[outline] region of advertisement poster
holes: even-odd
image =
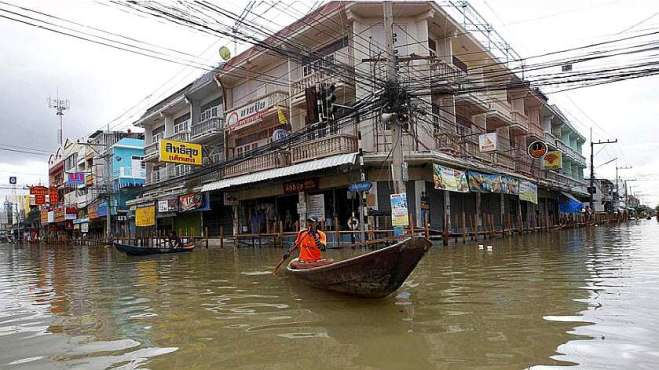
[[[543,169],[553,170],[562,169],[562,152],[558,151],[549,151],[543,158]]]
[[[205,198],[202,193],[190,193],[183,195],[179,196],[179,208],[180,212],[183,212],[195,210],[203,208],[205,204],[204,200]]]
[[[409,226],[409,218],[406,194],[402,193],[403,194],[391,194],[390,197],[391,208],[392,218],[392,226]]]
[[[502,192],[502,188],[501,175],[495,174],[488,174],[469,170],[467,172],[470,190],[474,192],[489,193],[498,193]]]
[[[198,166],[202,165],[202,147],[200,144],[196,144],[184,142],[165,139],[161,139],[159,143],[159,160],[162,162],[175,163]]]
[[[140,207],[136,208],[135,213],[135,223],[137,227],[146,227],[155,225],[155,206],[148,206],[146,207]]]
[[[469,187],[465,171],[455,169],[435,164],[433,166],[433,177],[435,189],[443,190],[447,190],[455,192],[469,192]]]
[[[509,176],[503,175],[501,175],[501,188],[503,193],[508,194],[517,195],[519,192],[519,180],[515,178]]]
[[[85,174],[81,172],[73,172],[71,173],[67,173],[67,176],[66,185],[71,186],[77,186],[85,184]]]
[[[496,131],[491,133],[487,133],[479,135],[479,148],[480,152],[493,152],[497,150],[497,135]]]
[[[325,221],[325,211],[324,194],[318,194],[316,195],[309,195],[307,200],[306,207],[307,217],[314,217],[318,219],[318,221]]]
[[[58,202],[58,191],[56,187],[51,187],[49,190],[49,201],[51,205],[57,204]]]
[[[538,204],[537,193],[537,185],[531,182],[527,181],[519,181],[519,200],[530,202],[534,204]]]

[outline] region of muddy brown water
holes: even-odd
[[[493,251],[481,250],[473,243],[448,247],[434,246],[402,288],[386,299],[372,300],[348,298],[309,288],[287,278],[269,274],[282,252],[274,249],[200,249],[191,253],[132,258],[105,247],[49,247],[0,245],[0,369],[134,369],[515,369],[572,366],[587,369],[659,369],[659,224],[653,220],[625,225],[510,237],[492,242]],[[353,253],[349,250],[328,252],[337,259]]]

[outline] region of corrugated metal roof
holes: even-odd
[[[346,154],[338,155],[316,160],[297,164],[281,168],[273,169],[226,179],[220,180],[212,183],[206,184],[202,187],[202,192],[213,191],[246,184],[259,182],[276,178],[279,178],[322,169],[334,167],[346,164],[354,164],[357,153]]]

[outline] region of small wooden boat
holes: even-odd
[[[129,255],[137,256],[141,256],[155,254],[175,253],[192,251],[195,247],[193,243],[186,243],[179,247],[157,246],[139,246],[120,243],[114,242],[113,244],[116,249]]]
[[[314,287],[356,296],[376,298],[385,297],[399,288],[414,269],[431,245],[430,241],[424,238],[413,237],[384,248],[352,258],[319,266],[315,264],[305,267],[303,263],[298,263],[297,259],[293,259],[287,266],[287,272],[292,276]]]

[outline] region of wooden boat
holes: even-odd
[[[125,253],[129,255],[137,256],[141,256],[155,254],[175,253],[182,252],[188,252],[193,250],[195,246],[191,243],[184,244],[180,247],[154,246],[140,246],[125,244],[117,242],[113,242],[113,245],[120,251]]]
[[[316,264],[305,268],[295,258],[287,265],[287,273],[296,278],[314,287],[356,296],[376,298],[385,297],[399,288],[414,269],[431,245],[430,241],[424,238],[415,237],[406,239],[393,245],[368,253],[341,261],[333,262],[320,266]]]

